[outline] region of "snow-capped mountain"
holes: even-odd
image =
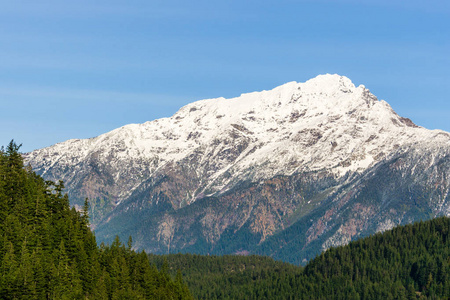
[[[246,94],[230,99],[219,98],[198,101],[185,106],[171,117],[140,124],[131,124],[88,140],[71,140],[29,153],[26,158],[36,172],[51,180],[64,180],[69,194],[75,205],[87,196],[91,201],[93,224],[100,240],[119,234],[132,234],[138,247],[157,252],[188,251],[220,253],[245,251],[275,255],[289,248],[275,245],[292,242],[278,239],[294,230],[301,236],[302,259],[312,257],[306,250],[315,243],[314,249],[345,243],[356,237],[389,228],[397,224],[412,221],[421,216],[450,215],[449,188],[450,133],[438,130],[429,130],[415,125],[411,120],[398,116],[385,101],[380,101],[363,86],[355,87],[348,78],[337,75],[321,75],[304,83],[291,82],[271,90]],[[403,197],[414,198],[417,191],[425,199],[415,200],[414,208],[402,202]],[[392,176],[390,182],[384,182],[387,176]],[[366,188],[374,195],[365,195]],[[409,213],[417,208],[420,213]],[[407,195],[398,193],[402,188]]]

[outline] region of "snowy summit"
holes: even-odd
[[[36,172],[51,180],[64,179],[72,204],[80,205],[87,196],[91,202],[90,216],[98,239],[108,242],[118,233],[123,239],[132,235],[137,247],[156,253],[168,253],[172,251],[193,251],[197,253],[234,253],[245,251],[264,254],[298,263],[331,246],[342,245],[357,237],[389,229],[396,225],[433,216],[450,215],[450,178],[449,174],[450,134],[439,130],[427,130],[396,114],[385,101],[380,101],[362,85],[357,87],[346,77],[326,74],[302,83],[291,82],[267,91],[248,93],[232,99],[218,98],[198,101],[185,106],[171,117],[144,123],[127,125],[94,138],[82,140],[71,140],[29,153],[25,157]],[[281,247],[280,252],[270,252]]]
[[[94,138],[82,140],[71,140],[31,152],[26,159],[40,173],[55,178],[62,178],[69,184],[76,174],[56,172],[52,173],[56,165],[58,170],[69,168],[76,172],[80,170],[72,167],[94,158],[101,164],[107,164],[115,184],[121,187],[116,196],[118,201],[129,195],[140,183],[166,165],[188,160],[193,156],[198,157],[198,175],[202,177],[202,184],[192,192],[190,202],[199,194],[220,192],[229,187],[230,181],[236,181],[236,176],[251,176],[255,181],[279,174],[291,174],[295,172],[328,169],[338,177],[350,172],[361,172],[387,156],[399,147],[419,142],[434,141],[426,144],[431,147],[441,140],[448,143],[448,134],[438,130],[431,131],[417,126],[408,119],[398,116],[385,101],[380,101],[362,85],[355,87],[351,80],[343,76],[326,74],[318,76],[304,83],[291,82],[267,91],[248,93],[232,99],[219,98],[198,101],[182,107],[174,116],[144,123],[127,125]],[[124,187],[122,176],[128,176]],[[233,179],[223,175],[233,173]]]

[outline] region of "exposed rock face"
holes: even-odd
[[[259,253],[298,263],[313,257],[321,250],[348,242],[353,239],[415,220],[450,214],[449,188],[450,184],[450,134],[439,130],[431,131],[417,126],[411,120],[398,116],[385,101],[380,101],[363,86],[355,87],[348,78],[335,75],[322,75],[303,83],[289,83],[269,91],[245,94],[233,99],[214,99],[198,101],[181,108],[174,116],[141,124],[131,124],[89,140],[72,140],[29,153],[26,158],[36,172],[51,180],[62,179],[74,204],[79,204],[87,196],[91,201],[91,215],[98,239],[109,241],[117,234],[125,238],[131,234],[138,248],[157,253],[180,251],[206,253]]]

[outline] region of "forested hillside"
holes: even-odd
[[[194,295],[198,299],[288,299],[294,293],[292,280],[302,275],[302,268],[288,263],[276,261],[268,257],[252,255],[253,256],[238,256],[234,255],[214,256],[210,256],[186,254],[171,254],[169,255],[149,255],[150,261],[158,266],[162,266],[166,257],[171,271],[174,275],[178,270],[182,270],[183,277]]]
[[[137,253],[131,250],[131,239],[126,247],[118,238],[109,246],[102,245],[98,248],[94,234],[89,230],[88,207],[87,200],[81,213],[70,207],[68,197],[62,193],[64,187],[62,183],[46,181],[24,166],[19,147],[12,141],[6,149],[2,148],[0,154],[0,299],[192,299],[180,276],[173,280],[168,273],[167,265],[160,271],[149,263],[145,252]]]
[[[353,242],[348,245],[329,249],[307,264],[305,268],[297,267],[265,257],[255,256],[204,256],[185,254],[168,255],[169,267],[175,275],[176,270],[181,270],[188,286],[197,299],[448,299],[450,295],[450,243],[449,238],[450,220],[447,216],[429,221],[397,227],[392,230]],[[150,261],[162,266],[165,257],[150,255]]]

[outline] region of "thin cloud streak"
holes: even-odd
[[[0,12],[0,16],[9,16],[13,15],[23,17],[34,17],[43,18],[48,17],[64,19],[65,18],[100,18],[104,17],[109,18],[143,18],[147,21],[153,20],[158,21],[171,19],[179,21],[182,20],[193,20],[197,21],[202,20],[229,20],[252,17],[251,12],[239,12],[232,8],[241,4],[240,1],[219,2],[201,1],[194,3],[182,1],[136,1],[132,3],[117,1],[102,1],[95,3],[91,1],[46,1],[30,2],[25,5],[18,6],[17,4],[7,3],[2,5]]]
[[[84,90],[49,88],[37,88],[23,86],[25,87],[16,87],[10,88],[0,87],[0,97],[10,96],[14,97],[37,98],[73,100],[77,100],[94,101],[98,103],[123,102],[132,103],[144,103],[162,107],[166,106],[171,107],[176,103],[181,103],[186,101],[186,97],[179,97],[171,95],[154,94],[146,93],[131,93],[111,91],[91,90]]]

